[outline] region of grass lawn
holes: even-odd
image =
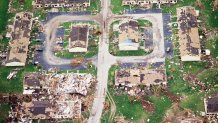
[[[13,0],[12,3],[12,7],[15,9],[17,9],[15,10],[19,12],[20,11],[32,11],[32,0],[24,0],[24,3],[22,4],[18,1],[20,0]]]
[[[36,9],[36,11],[35,9],[33,13],[34,15],[34,16],[39,18],[39,20],[44,21],[42,20],[46,20],[47,14],[47,12],[45,10],[41,9]]]
[[[110,111],[106,111],[105,113],[104,111],[101,117],[101,123],[108,123],[110,114]],[[107,102],[107,97],[106,100]]]
[[[217,56],[218,58],[218,37],[217,37],[213,40],[208,40],[205,45],[206,47],[207,48],[211,50],[211,55],[216,58]]]
[[[9,39],[5,37],[1,40],[0,41],[1,41],[0,46],[0,51],[2,51],[6,49],[8,45]]]
[[[185,71],[189,73],[196,74],[196,73],[201,71],[204,70],[207,65],[207,62],[199,61],[201,62],[183,62],[184,71]]]
[[[112,10],[113,13],[116,14],[120,14],[126,9],[130,9],[130,7],[128,6],[122,6],[122,0],[111,0]]]
[[[118,65],[114,65],[110,67],[112,68],[109,69],[108,76],[108,82],[109,86],[113,86],[115,83],[114,84],[115,80],[114,77],[115,79],[115,71],[120,69]]]
[[[7,23],[8,17],[9,19],[9,14],[7,12],[8,8],[9,0],[0,0],[0,33],[1,33],[5,30]]]
[[[208,69],[203,72],[199,75],[198,76],[202,82],[204,82],[207,86],[208,84],[217,85],[218,83],[218,68],[212,68]]]
[[[212,26],[210,27],[214,27],[218,28],[218,9],[214,11],[209,11],[211,12],[209,18],[209,24]]]
[[[129,120],[137,123],[141,121],[140,120],[144,119],[146,122],[147,116],[148,118],[148,114],[143,108],[141,102],[137,101],[136,101],[132,103],[130,101],[127,95],[122,95],[124,96],[113,96],[113,98],[115,102],[117,108],[117,112],[115,112],[119,115],[122,115],[127,119]]]
[[[3,123],[4,119],[8,117],[8,111],[10,110],[10,106],[7,104],[0,104],[0,123]]]
[[[98,51],[98,46],[88,46],[88,51],[87,52],[83,52],[79,53],[80,52],[75,53],[69,52],[67,49],[62,51],[63,52],[59,52],[55,55],[62,58],[82,58],[80,57],[84,58],[82,57],[87,58],[89,58],[94,56],[97,55]]]
[[[213,28],[218,28],[218,9],[214,10],[213,11],[213,7],[211,5],[213,4],[213,0],[201,0],[204,6],[204,9],[201,9],[202,13],[203,14],[207,17],[208,21],[209,22],[207,22],[210,27]]]
[[[0,72],[0,86],[1,84],[0,88],[0,92],[8,93],[11,92],[22,92],[23,87],[22,84],[22,72],[19,71],[16,78],[11,80],[7,80],[7,76],[8,76],[10,72],[14,67],[13,68],[11,67],[7,67],[1,66],[0,69],[1,69]]]
[[[186,94],[190,94],[195,92],[195,91],[191,89],[191,87],[188,82],[184,81],[181,76],[182,75],[182,71],[180,71],[181,69],[179,65],[171,64],[169,59],[166,59],[166,72],[168,77],[171,76],[174,78],[172,79],[168,79],[168,85],[171,92],[175,94],[181,95]],[[179,59],[175,58],[174,62],[175,62]]]
[[[155,109],[154,113],[149,116],[148,119],[150,119],[150,122],[148,123],[160,123],[163,119],[165,115],[165,113],[171,106],[171,101],[169,100],[170,99],[164,96],[159,97],[151,96],[148,100],[154,104],[155,108]]]
[[[32,0],[25,0],[24,5],[24,10],[31,11],[32,11]]]
[[[94,12],[99,13],[101,9],[101,4],[100,0],[92,0],[90,3],[90,5],[87,9],[87,11],[93,12],[96,13]]]
[[[110,51],[111,54],[115,56],[143,56],[149,54],[146,52],[142,49],[141,49],[134,51],[125,51],[115,50],[114,51],[115,47],[110,45],[109,47]],[[115,48],[118,49],[118,48],[119,47]]]
[[[152,25],[153,24],[149,21],[144,19],[138,19],[137,21],[140,27],[146,27],[144,26],[148,27],[151,27]]]
[[[180,106],[183,108],[190,109],[193,111],[198,114],[201,112],[199,111],[204,111],[204,105],[203,100],[204,94],[202,93],[197,93],[190,95],[185,99],[181,102]]]

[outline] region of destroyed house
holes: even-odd
[[[72,97],[75,99],[70,100],[66,100],[60,99],[63,101],[56,101],[55,104],[57,108],[57,112],[55,114],[55,118],[80,118],[81,116],[81,109],[82,103],[80,99],[77,98],[79,97]]]
[[[85,95],[87,94],[87,90],[89,87],[91,83],[92,79],[92,78],[91,74],[67,74],[57,80],[59,81],[58,86],[57,92],[60,93],[76,93],[81,95]]]
[[[21,111],[21,116],[19,117],[23,117],[28,116],[28,118],[33,119],[48,119],[51,111],[48,109],[52,106],[50,102],[46,100],[47,101],[34,101],[27,103],[22,103],[23,108],[22,106]]]
[[[180,52],[181,60],[184,61],[200,61],[201,54],[200,53],[200,42],[199,37],[197,20],[198,12],[192,7],[186,6],[188,7],[185,7],[177,8],[177,21],[179,30],[178,34],[179,36]]]
[[[40,73],[25,73],[23,83],[24,89],[24,93],[26,90],[33,89],[38,89],[45,84],[46,80],[46,76],[44,74]]]
[[[23,13],[18,13],[16,14],[13,29],[12,34],[12,38],[10,42],[9,43],[9,52],[5,66],[25,66],[27,57],[29,43],[32,24],[32,15],[31,13],[21,12]]]
[[[43,114],[45,115],[46,113],[45,109],[46,111],[46,107],[47,109],[50,105],[51,104],[47,101],[34,101],[33,103],[33,107],[29,108],[31,109],[31,113],[34,115],[38,115]]]
[[[88,42],[89,29],[87,25],[85,26],[72,26],[72,28],[69,38],[69,52],[87,52]]]
[[[33,0],[32,4],[34,8],[47,8],[51,7],[53,8],[68,7],[89,7],[90,5],[90,0]]]
[[[147,86],[161,84],[166,84],[166,77],[165,70],[156,70],[150,69],[144,68],[146,69],[128,69],[120,70],[116,71],[115,76],[115,85],[117,86],[132,87],[140,85],[145,85]]]
[[[87,94],[90,86],[93,81],[93,78],[91,74],[78,74],[74,73],[58,74],[33,73],[32,73],[25,73],[23,82],[24,90],[23,94],[31,97],[29,101],[23,101],[12,110],[11,113],[13,113],[13,117],[15,117],[22,121],[28,117],[28,119],[48,119],[53,118],[57,119],[76,118],[80,118],[81,116],[82,108],[82,104],[83,100]],[[16,114],[20,114],[21,115],[16,115]]]

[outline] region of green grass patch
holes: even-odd
[[[216,85],[218,84],[218,69],[216,68],[211,68],[209,69],[208,69],[204,71],[198,75],[199,79],[207,85],[209,84]]]
[[[208,40],[205,45],[206,47],[207,48],[211,50],[211,55],[216,58],[217,56],[218,58],[218,37],[217,37],[213,40]]]
[[[189,83],[183,80],[181,74],[182,76],[182,71],[180,71],[181,69],[179,65],[171,64],[169,59],[166,59],[166,72],[168,77],[171,77],[169,76],[173,77],[172,79],[168,79],[168,84],[170,91],[174,93],[175,94],[181,95],[185,94],[189,94],[194,92],[194,90],[192,90],[190,85],[188,84]]]
[[[209,18],[209,23],[211,27],[215,27],[218,28],[218,10],[214,10],[216,11],[209,11],[211,12]],[[212,8],[212,7],[211,6],[211,8]]]
[[[113,98],[115,102],[117,109],[117,113],[122,115],[127,119],[134,122],[140,122],[140,120],[144,119],[146,122],[147,116],[148,118],[148,113],[144,110],[142,105],[140,101],[136,101],[132,102],[130,101],[128,96],[126,95],[122,95],[124,96],[113,96]]]
[[[75,53],[69,52],[69,51],[68,49],[64,49],[63,51],[57,53],[56,56],[63,58],[82,58],[80,57],[84,58],[82,57],[86,58],[89,58],[94,56],[97,55],[98,51],[98,49],[97,42],[96,42],[93,40],[88,42],[90,43],[94,42],[95,44],[96,45],[92,44],[93,45],[89,44],[88,49],[88,51],[86,52],[82,52],[78,53],[80,52]],[[68,47],[68,41],[66,41],[65,40],[64,45],[65,48]]]
[[[130,9],[130,7],[128,6],[122,6],[122,0],[111,0],[112,10],[113,13],[116,14],[120,14],[126,9]]]
[[[8,10],[9,0],[0,0],[0,33],[1,33],[5,30],[7,23],[8,17],[9,19],[9,14],[7,12]]]
[[[5,37],[3,37],[2,41],[1,39],[0,47],[0,51],[2,51],[6,49],[8,45],[9,39]]]
[[[101,123],[108,123],[109,118],[110,114],[110,111],[106,111],[104,112],[103,113],[103,114],[101,118]]]
[[[32,0],[24,0],[23,4],[22,2],[19,1],[21,0],[13,0],[12,3],[12,7],[17,11],[15,12],[28,11],[32,11]]]
[[[0,104],[0,123],[3,123],[4,119],[8,117],[8,113],[10,109],[10,106],[7,104]]]
[[[204,70],[207,65],[207,62],[199,61],[201,62],[183,62],[184,71],[190,73],[195,74]]]
[[[132,51],[122,51],[116,50],[118,51],[111,51],[110,53],[115,56],[143,56],[149,54],[147,53],[142,49],[138,49],[140,50]],[[113,48],[111,47],[110,49],[114,49],[114,46]]]
[[[155,107],[155,112],[147,118],[151,120],[150,121],[149,123],[160,123],[163,119],[165,115],[165,112],[171,107],[171,103],[170,99],[164,96],[159,97],[151,96],[149,99],[149,101],[153,103]]]
[[[89,11],[93,13],[99,13],[101,8],[101,1],[99,0],[91,0],[90,5],[87,9],[87,11]]]
[[[47,12],[43,9],[36,9],[35,11],[34,9],[33,15],[34,13],[34,17],[38,17],[40,21],[42,21],[46,20],[47,14]]]
[[[202,93],[198,93],[191,95],[186,98],[186,99],[182,101],[180,105],[181,105],[181,107],[188,109],[190,109],[196,113],[197,114],[201,113],[200,112],[200,111],[204,111],[204,105],[203,100],[204,94]]]
[[[137,21],[139,25],[139,27],[151,27],[152,25],[153,24],[149,21],[144,19],[138,19]]]
[[[31,11],[32,11],[32,0],[25,0],[24,5],[24,10]]]
[[[218,9],[214,10],[213,11],[213,7],[211,5],[213,4],[213,0],[201,0],[202,4],[203,2],[204,8],[205,9],[201,9],[202,14],[205,15],[208,20],[207,24],[212,28],[218,28]]]
[[[11,92],[22,92],[23,87],[22,84],[22,72],[19,71],[17,74],[17,77],[16,78],[11,80],[7,80],[7,76],[11,73],[9,72],[15,67],[11,68],[13,67],[2,67],[4,66],[0,67],[1,71],[0,69],[0,86],[1,84],[0,88],[0,92],[8,93]]]

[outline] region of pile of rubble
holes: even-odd
[[[23,122],[27,122],[31,119],[48,119],[52,118],[56,119],[71,118],[69,119],[77,118],[81,118],[82,104],[85,103],[88,90],[91,85],[95,80],[91,74],[82,74],[68,73],[60,74],[30,73],[25,73],[23,83],[24,89],[23,94],[31,96],[30,101],[25,101],[23,100],[18,102],[14,107],[13,105],[10,114],[10,118],[14,119],[18,119]]]

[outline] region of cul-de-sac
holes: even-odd
[[[0,123],[218,123],[218,0],[0,0]]]

